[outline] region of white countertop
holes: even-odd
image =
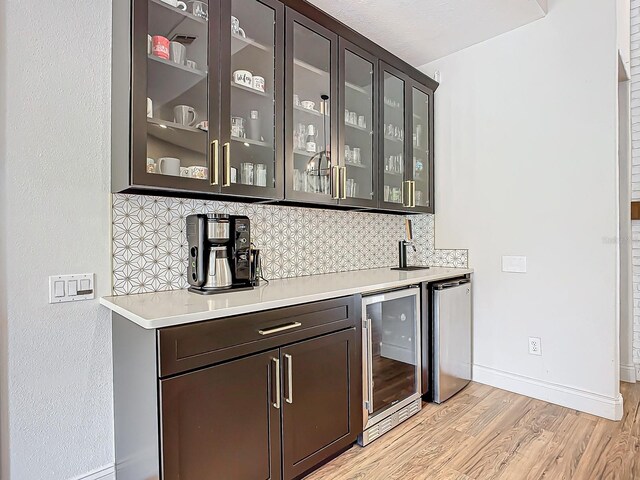
[[[430,269],[407,272],[395,271],[385,268],[271,280],[268,285],[264,282],[253,290],[224,293],[212,295],[202,295],[182,290],[131,295],[101,297],[100,303],[106,307],[146,329],[153,329],[190,323],[306,303],[356,294],[362,294],[424,282],[431,282],[472,273],[472,269],[431,267]]]

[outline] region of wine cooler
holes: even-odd
[[[363,414],[364,432],[359,436],[358,443],[363,447],[416,413],[421,410],[421,369],[420,290],[417,286],[404,289],[363,297]]]

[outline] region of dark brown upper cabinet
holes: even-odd
[[[374,56],[350,42],[341,38],[339,43],[340,47],[339,82],[339,99],[340,111],[339,128],[340,188],[340,204],[345,205],[376,208],[378,205],[378,124],[378,61]]]
[[[380,87],[379,99],[381,112],[379,170],[378,191],[380,195],[379,202],[381,209],[413,213],[434,213],[433,164],[433,91],[391,65],[381,62],[379,75]]]
[[[287,9],[286,14],[285,116],[286,198],[298,202],[337,205],[340,197],[338,154],[338,77],[338,37],[332,32],[291,9]]]
[[[270,199],[283,199],[283,115],[284,5],[274,0],[212,0],[201,2],[179,2],[177,7],[164,0],[132,0],[132,20],[130,68],[131,78],[131,98],[114,97],[113,168],[113,191],[142,190],[158,190],[182,193],[190,192]],[[114,92],[121,93],[116,87],[117,81],[122,82],[120,68],[127,68],[114,50]]]
[[[290,204],[352,208],[403,213],[434,212],[433,96],[438,84],[408,64],[302,0],[206,0],[200,2],[169,0],[131,0],[113,3],[112,136],[112,191],[196,196],[255,201],[280,201]]]

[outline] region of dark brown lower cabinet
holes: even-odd
[[[161,381],[160,393],[162,426],[162,480],[203,480],[212,479],[263,480],[280,479],[280,416],[274,400],[275,390],[275,374],[279,350],[273,350]]]
[[[356,336],[355,327],[351,329],[295,344],[281,349],[281,361],[284,379],[283,384],[284,401],[282,411],[283,451],[283,479],[288,480],[298,477],[318,464],[353,443],[353,435],[359,433],[352,430],[352,417],[358,415],[357,406],[352,400],[353,390],[358,388],[357,374],[359,367],[357,359]]]
[[[118,480],[291,480],[299,478],[355,443],[362,430],[362,377],[360,337],[361,296],[352,296],[155,330],[146,330],[113,313],[114,400],[116,469]]]

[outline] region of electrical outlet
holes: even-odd
[[[537,337],[529,337],[529,354],[536,355],[542,355],[541,346],[541,339]]]

